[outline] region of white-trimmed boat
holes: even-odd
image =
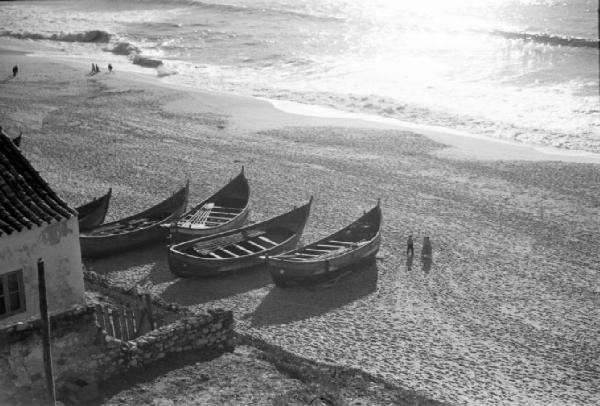
[[[171,242],[175,243],[188,240],[211,235],[242,227],[246,222],[250,213],[249,203],[250,189],[242,167],[241,173],[233,179],[226,185],[210,197],[186,212],[175,222],[170,225]]]
[[[269,254],[273,255],[290,250],[296,246],[303,231],[310,212],[312,201],[312,196],[310,201],[306,204],[274,218],[239,229],[229,231],[176,244],[169,248],[168,257],[170,271],[174,274],[180,276],[193,276],[206,277],[222,275],[253,267],[264,263],[265,255]]]
[[[382,213],[379,201],[377,205],[354,222],[346,227],[327,237],[310,244],[276,256],[268,256],[266,260],[270,272],[275,284],[282,287],[315,283],[333,279],[346,271],[349,266],[359,262],[373,259],[379,249],[381,240]]]

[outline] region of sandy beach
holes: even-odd
[[[302,240],[310,243],[350,222],[381,199],[384,217],[383,244],[375,263],[359,267],[332,287],[277,289],[264,268],[221,279],[179,279],[169,272],[164,248],[159,245],[102,260],[85,261],[86,268],[107,276],[113,283],[125,286],[142,285],[169,301],[199,309],[217,307],[234,310],[237,331],[258,337],[302,356],[359,368],[438,401],[471,405],[526,404],[545,405],[596,404],[600,402],[600,295],[598,244],[600,235],[600,159],[595,155],[540,150],[534,147],[461,136],[435,129],[402,128],[394,123],[300,115],[279,111],[266,101],[163,85],[155,77],[116,72],[88,76],[89,61],[60,61],[12,52],[9,41],[0,45],[0,124],[9,135],[23,131],[22,151],[67,203],[77,206],[114,188],[107,221],[137,212],[165,198],[189,179],[191,184],[190,204],[196,204],[222,186],[244,166],[251,188],[252,220],[259,221],[281,213],[314,197],[313,209]],[[434,259],[432,267],[423,267],[418,255],[409,263],[404,255],[407,235],[415,236],[417,255],[424,236],[431,236]],[[14,63],[19,64],[19,76],[8,75]]]

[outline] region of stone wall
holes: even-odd
[[[55,380],[59,397],[75,386],[82,386],[103,381],[113,376],[126,373],[129,369],[148,365],[170,353],[194,350],[204,350],[214,352],[232,351],[234,347],[233,318],[232,313],[218,310],[212,311],[207,314],[188,316],[130,341],[122,341],[109,336],[99,326],[95,321],[93,306],[76,306],[68,311],[51,317],[52,352]],[[45,392],[45,379],[43,365],[42,341],[40,329],[40,320],[16,324],[0,330],[0,404],[9,404],[17,397],[25,396],[31,399],[43,399]]]

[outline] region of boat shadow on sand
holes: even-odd
[[[201,304],[224,298],[264,287],[273,282],[272,281],[269,273],[265,266],[262,266],[219,277],[203,278],[181,278],[166,288],[162,295],[165,300],[169,302],[174,302],[185,306]]]
[[[321,315],[366,296],[376,290],[378,277],[378,270],[376,261],[371,261],[357,264],[347,268],[349,273],[336,281],[326,282],[312,286],[287,288],[273,287],[253,313],[243,316],[242,319],[249,319],[252,326],[258,328],[265,326],[288,323]]]

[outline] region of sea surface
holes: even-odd
[[[339,110],[390,117],[422,124],[432,124],[502,139],[600,153],[600,127],[598,5],[595,0],[247,0],[77,0],[1,2],[0,6],[0,37],[39,42],[54,49],[53,54],[99,64],[103,72],[110,62],[116,71],[131,70],[154,75],[159,80],[211,90],[332,107]]]

